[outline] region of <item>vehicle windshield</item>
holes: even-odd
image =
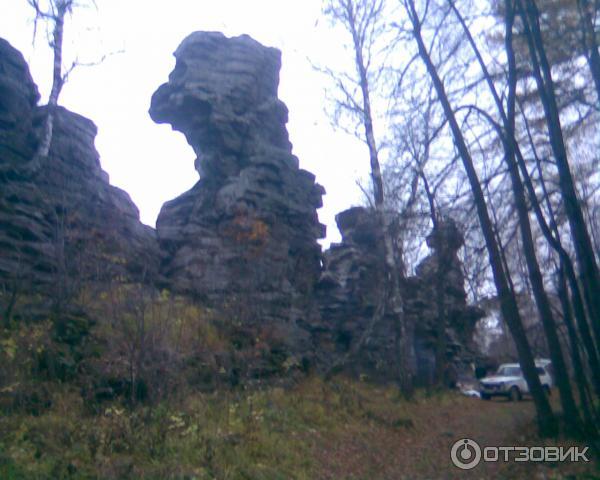
[[[503,366],[498,369],[497,375],[502,376],[521,376],[521,370],[519,366]]]

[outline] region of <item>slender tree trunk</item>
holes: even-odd
[[[442,81],[426,47],[421,32],[421,25],[413,0],[405,0],[404,3],[413,27],[413,34],[418,46],[419,53],[428,71],[439,98],[453,134],[455,145],[460,155],[464,165],[474,198],[477,211],[489,256],[495,284],[500,300],[501,312],[512,334],[525,378],[527,382],[536,407],[538,424],[540,433],[544,435],[554,435],[557,431],[556,420],[541,385],[527,338],[525,333],[515,297],[511,293],[503,266],[499,249],[494,234],[485,199],[472,159],[453,110],[451,106]]]
[[[395,259],[394,247],[385,213],[383,182],[374,132],[368,76],[362,52],[363,46],[359,34],[356,29],[351,7],[348,2],[348,14],[351,19],[352,34],[356,57],[355,56],[356,67],[358,71],[363,104],[363,119],[366,141],[369,151],[371,175],[374,191],[375,206],[383,239],[387,281],[389,286],[389,295],[387,299],[395,325],[397,352],[398,381],[400,389],[409,396],[412,392],[416,367],[416,357],[414,349],[412,330],[406,321],[402,296],[400,292],[400,280],[401,270]]]
[[[571,312],[566,279],[564,274],[564,270],[560,268],[558,274],[558,295],[561,302],[561,306],[563,313],[563,320],[567,328],[574,372],[584,418],[585,420],[585,430],[588,435],[595,435],[597,432],[594,419],[590,405],[589,391],[579,350],[579,343]]]
[[[437,308],[436,349],[436,383],[440,386],[444,385],[445,380],[446,366],[447,337],[446,332],[447,318],[445,294],[445,287],[446,275],[448,271],[449,264],[451,260],[445,251],[443,246],[439,245],[437,249],[438,256],[437,260],[436,281],[436,304]]]
[[[434,196],[429,187],[429,184],[423,171],[421,171],[420,176],[423,182],[425,191],[429,206],[430,212],[430,217],[432,221],[434,238],[436,243],[434,246],[437,253],[436,284],[436,303],[437,315],[436,334],[435,357],[435,383],[439,386],[443,386],[445,378],[447,341],[446,334],[446,326],[447,322],[445,304],[445,282],[450,260],[443,245],[438,241],[436,235],[438,232],[439,226],[438,215],[436,209]]]
[[[505,147],[505,157],[512,185],[515,204],[519,221],[523,248],[532,289],[545,334],[565,415],[565,421],[572,433],[577,433],[580,429],[579,413],[572,392],[568,374],[549,300],[544,287],[544,283],[535,252],[535,247],[530,224],[524,189],[515,158],[515,114],[517,78],[516,61],[513,46],[514,9],[513,0],[505,0],[505,42],[508,61],[508,87],[506,132]]]
[[[339,369],[362,345],[369,337],[376,323],[385,318],[393,322],[398,387],[408,396],[412,393],[414,377],[416,370],[416,356],[414,350],[412,327],[406,320],[400,288],[403,276],[401,261],[397,258],[388,218],[385,213],[383,183],[373,125],[368,74],[369,60],[365,61],[364,52],[370,48],[366,45],[369,27],[374,27],[381,10],[381,2],[373,2],[369,0],[337,0],[329,2],[328,11],[336,20],[340,21],[351,35],[355,56],[354,63],[358,77],[358,85],[363,101],[356,101],[353,112],[357,115],[364,129],[365,141],[368,147],[374,196],[375,213],[381,235],[385,275],[385,281],[381,289],[381,300],[372,318],[358,341],[354,342],[346,356],[329,370],[327,376]]]
[[[62,58],[64,23],[64,19],[71,3],[62,1],[57,3],[55,15],[49,16],[54,23],[53,36],[51,45],[53,50],[53,81],[46,112],[46,116],[43,127],[43,132],[41,140],[35,153],[32,162],[34,171],[39,169],[43,160],[48,157],[52,141],[56,108],[58,104],[58,99],[64,83],[64,79],[62,69]],[[41,14],[38,10],[37,15]]]

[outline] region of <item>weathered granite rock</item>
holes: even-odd
[[[30,136],[35,106],[39,98],[39,94],[31,76],[27,65],[21,53],[15,49],[5,40],[0,38],[0,157],[4,166],[9,162],[16,167],[30,159],[32,146]]]
[[[485,314],[481,309],[467,304],[462,265],[457,255],[464,242],[464,237],[452,219],[445,219],[438,224],[427,238],[427,245],[434,251],[417,266],[412,298],[408,302],[407,308],[415,319],[416,352],[418,357],[419,375],[424,384],[433,381],[435,369],[435,347],[439,322],[438,301],[441,291],[443,300],[441,304],[446,323],[445,333],[446,359],[453,372],[460,373],[476,361],[476,350],[473,338],[475,325]]]
[[[372,320],[381,304],[384,295],[385,269],[382,240],[376,218],[372,211],[361,207],[355,207],[337,214],[336,220],[342,239],[341,243],[332,245],[323,255],[323,271],[315,290],[320,312],[320,318],[316,319],[318,323],[311,325],[320,363],[327,368],[349,352],[370,327]],[[393,357],[394,341],[392,323],[383,319],[375,323],[362,350],[348,364],[349,369],[355,373],[368,373],[381,379],[389,377],[391,361]]]
[[[299,325],[305,320],[310,293],[320,274],[321,249],[316,240],[325,234],[325,227],[319,223],[316,210],[322,205],[323,188],[315,182],[314,175],[298,168],[298,159],[293,155],[286,128],[287,108],[277,97],[281,60],[279,50],[265,47],[247,36],[228,38],[215,32],[196,32],[187,37],[175,51],[176,65],[167,82],[154,93],[149,114],[157,123],[170,123],[174,129],[183,132],[197,155],[195,165],[201,178],[191,190],[164,205],[158,218],[157,229],[160,244],[166,255],[162,271],[172,288],[205,299],[222,308],[228,308],[232,317],[247,328],[250,338],[260,325],[276,340],[289,355],[303,355],[310,350],[309,336]]]
[[[390,380],[394,378],[395,352],[395,335],[392,319],[384,317],[373,325],[372,320],[382,301],[384,278],[383,243],[373,210],[356,207],[337,214],[336,221],[342,235],[342,242],[331,246],[324,254],[324,269],[316,289],[321,315],[311,327],[321,362],[325,366],[331,365],[354,348],[367,331],[368,340],[347,365],[354,374],[366,374],[377,380]],[[412,323],[414,332],[414,345],[418,363],[418,381],[422,384],[432,384],[435,368],[435,347],[437,336],[437,279],[443,273],[444,309],[447,320],[446,337],[446,356],[453,369],[459,371],[472,361],[472,336],[475,323],[482,315],[481,310],[467,306],[461,265],[457,253],[463,241],[460,232],[452,222],[443,225],[428,238],[428,245],[435,250],[417,267],[417,275],[404,280],[402,290],[407,320]],[[399,231],[392,229],[392,235],[395,239]]]
[[[57,235],[65,237],[66,249],[79,255],[79,264],[73,266],[86,274],[98,274],[108,280],[125,279],[153,281],[158,273],[160,255],[155,230],[139,221],[139,211],[126,192],[110,184],[108,175],[101,167],[98,154],[93,143],[98,130],[91,120],[59,107],[55,113],[52,143],[49,156],[34,181],[45,197],[52,205],[54,214],[53,223],[60,226]],[[44,108],[40,108],[38,114],[40,125],[45,114]]]
[[[46,114],[46,107],[36,107],[39,95],[22,55],[7,42],[0,40],[0,279],[19,282],[21,289],[44,284],[53,286],[59,274],[68,276],[70,282],[94,276],[98,279],[133,278],[149,278],[158,273],[159,253],[154,230],[140,223],[138,211],[127,193],[109,184],[108,176],[101,168],[94,142],[97,130],[90,120],[61,108],[56,109],[51,150],[40,165],[33,165],[33,158]]]

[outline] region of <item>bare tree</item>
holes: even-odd
[[[600,276],[591,240],[584,218],[575,186],[565,143],[551,66],[546,53],[546,47],[540,28],[540,12],[535,0],[518,0],[516,4],[517,10],[522,21],[524,33],[529,50],[532,69],[538,89],[538,93],[544,110],[546,123],[559,177],[559,185],[571,231],[575,251],[579,266],[585,299],[591,314],[592,324],[597,337],[600,333],[600,297],[598,293],[600,289]]]
[[[435,283],[436,307],[435,380],[438,386],[445,384],[447,367],[446,362],[448,313],[446,309],[446,278],[452,266],[451,250],[439,240],[443,240],[440,230],[448,219],[444,212],[450,209],[448,205],[440,205],[438,194],[453,169],[455,159],[435,159],[432,153],[436,140],[446,123],[445,119],[436,112],[438,103],[430,83],[422,80],[422,76],[411,75],[405,70],[394,95],[394,100],[398,105],[393,113],[394,125],[395,160],[391,162],[393,168],[385,168],[386,177],[396,208],[401,209],[403,220],[402,229],[406,237],[411,236],[421,245],[427,229],[432,230],[431,245],[436,251],[436,279]],[[446,202],[454,203],[457,199],[450,195],[446,195]],[[407,182],[406,170],[412,172],[412,182]],[[422,249],[418,247],[413,264],[418,259]],[[403,240],[403,245],[410,244],[411,239]],[[407,189],[402,199],[401,193]]]
[[[385,294],[382,301],[386,303],[386,308],[379,308],[371,321],[372,325],[385,316],[393,319],[396,338],[397,368],[398,382],[402,391],[409,395],[412,390],[416,367],[416,360],[412,338],[411,327],[406,320],[400,286],[403,276],[403,270],[395,250],[390,228],[390,220],[385,210],[385,197],[379,151],[375,133],[371,83],[383,71],[375,65],[375,54],[376,44],[383,34],[385,27],[383,20],[385,5],[384,0],[330,0],[325,7],[325,13],[336,23],[342,26],[351,37],[351,45],[354,57],[355,76],[341,76],[339,72],[327,71],[334,80],[342,98],[337,104],[337,108],[341,109],[362,127],[363,131],[361,137],[368,149],[373,190],[373,201],[383,241],[386,271]],[[355,351],[365,339],[372,327],[366,329],[367,335],[363,336],[351,351]]]
[[[556,421],[537,374],[533,357],[525,332],[513,290],[510,285],[508,272],[502,258],[502,253],[497,240],[493,223],[490,218],[485,197],[471,154],[455,112],[450,102],[445,85],[432,58],[423,33],[424,20],[428,12],[419,15],[414,0],[403,0],[403,6],[412,27],[412,34],[418,49],[419,54],[427,70],[444,111],[457,149],[462,160],[470,185],[486,245],[503,316],[513,336],[524,375],[527,381],[536,406],[540,433],[551,434],[556,431]]]
[[[69,71],[65,72],[63,66],[63,47],[65,16],[73,10],[74,4],[74,0],[50,0],[46,6],[42,5],[39,0],[27,0],[29,4],[35,11],[35,28],[37,32],[38,21],[47,22],[52,32],[49,44],[53,52],[53,65],[52,86],[48,102],[48,109],[44,124],[43,136],[34,157],[35,163],[39,163],[42,159],[47,157],[50,149],[52,138],[55,111],[58,104],[58,99],[68,75]]]
[[[46,115],[44,121],[42,137],[33,158],[32,165],[34,169],[38,168],[41,161],[48,156],[52,142],[55,114],[61,92],[70,75],[77,67],[98,65],[115,52],[102,55],[99,59],[89,62],[85,62],[75,58],[68,67],[64,65],[63,53],[64,33],[66,17],[72,14],[75,8],[82,8],[90,5],[95,6],[95,0],[85,0],[81,3],[75,0],[27,0],[28,4],[34,9],[34,41],[40,22],[46,25],[48,33],[48,42],[53,54],[52,85],[46,109]]]
[[[504,148],[504,158],[511,180],[514,203],[517,213],[523,253],[529,274],[529,279],[547,340],[567,422],[573,432],[580,431],[579,414],[574,400],[554,318],[535,251],[535,247],[524,188],[516,160],[516,151],[518,147],[515,131],[517,80],[516,58],[513,46],[513,29],[515,17],[515,8],[512,0],[505,0],[504,8],[505,16],[505,46],[508,62],[507,88],[508,92],[505,109],[480,52],[462,16],[453,0],[447,1],[458,18],[475,53],[502,121],[502,127],[496,126]]]

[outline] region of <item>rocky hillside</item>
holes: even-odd
[[[152,97],[150,114],[157,123],[168,123],[184,134],[197,156],[195,165],[200,177],[194,188],[163,205],[155,230],[140,223],[137,208],[126,193],[110,184],[93,143],[97,129],[91,121],[60,107],[57,111],[50,155],[39,164],[32,164],[46,110],[36,105],[40,97],[22,55],[4,41],[0,41],[0,276],[6,318],[16,292],[43,292],[53,302],[75,298],[90,284],[141,283],[157,293],[162,290],[184,296],[187,302],[219,312],[221,330],[232,344],[203,354],[203,369],[232,368],[232,361],[214,360],[230,348],[229,356],[241,358],[236,376],[263,378],[310,366],[324,371],[352,352],[346,366],[349,371],[383,381],[393,380],[395,338],[389,317],[373,326],[371,320],[381,305],[384,288],[382,245],[372,211],[357,206],[336,216],[343,240],[323,253],[317,241],[326,234],[317,216],[324,192],[311,173],[300,169],[286,131],[287,109],[277,96],[282,54],[245,36],[228,38],[219,33],[196,32],[187,37],[175,52],[176,65],[167,82]],[[443,354],[452,370],[462,370],[474,360],[471,344],[473,327],[482,312],[467,305],[458,253],[463,236],[451,222],[440,226],[427,241],[433,250],[403,287],[407,314],[415,330],[414,344],[420,364],[419,382],[432,383],[441,332]],[[440,314],[446,321],[441,329]]]

